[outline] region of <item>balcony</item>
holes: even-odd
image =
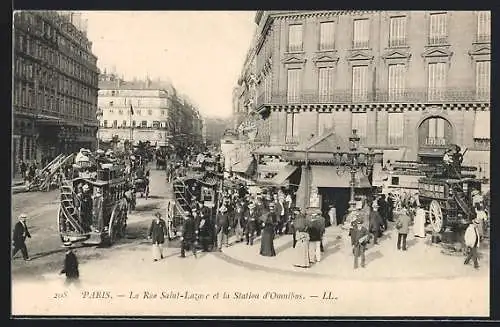
[[[407,46],[407,39],[405,38],[396,38],[392,39],[389,39],[389,47],[392,48],[403,47]]]
[[[447,138],[443,137],[426,137],[425,139],[421,140],[420,145],[420,146],[427,147],[434,147],[432,148],[439,147],[447,147],[450,143],[450,142]]]
[[[364,49],[369,48],[369,40],[353,40],[353,43],[352,48],[355,49]]]
[[[363,103],[422,103],[435,102],[439,103],[446,102],[490,102],[490,94],[489,90],[476,90],[472,88],[438,88],[430,89],[424,88],[422,89],[397,89],[389,90],[385,89],[360,92],[360,90],[339,90],[326,94],[319,94],[318,90],[305,90],[300,94],[291,96],[285,92],[275,93],[266,99],[265,94],[261,94],[257,100],[257,108],[267,104],[340,104]]]
[[[481,34],[476,36],[476,43],[490,43],[491,41],[491,35],[489,34]]]
[[[445,45],[448,44],[448,36],[442,35],[444,36],[429,36],[428,39],[428,45],[431,46]]]

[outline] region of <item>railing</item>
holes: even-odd
[[[369,46],[369,40],[353,40],[353,44],[352,45],[353,49],[359,49],[368,48]]]
[[[264,104],[318,104],[327,103],[346,104],[360,102],[374,103],[407,102],[453,102],[476,101],[489,101],[489,90],[478,92],[474,89],[446,88],[440,88],[426,89],[395,89],[391,90],[383,89],[373,91],[361,92],[357,90],[338,90],[334,91],[329,94],[319,94],[318,90],[303,90],[299,95],[290,96],[287,92],[273,93],[270,98],[267,102],[264,95],[259,96],[257,106],[258,107]]]
[[[286,135],[285,138],[285,143],[289,145],[294,145],[299,143],[299,139],[298,136],[292,135]]]
[[[446,36],[429,36],[428,39],[428,45],[440,45],[447,44],[448,42],[448,37]]]
[[[484,34],[482,35],[477,35],[476,40],[476,42],[481,43],[487,42],[491,42],[491,35],[489,34]]]
[[[405,46],[407,45],[407,41],[406,38],[396,38],[392,39],[389,39],[389,47],[400,47]]]
[[[450,144],[450,140],[444,137],[426,137],[426,138],[422,140],[421,139],[419,143],[421,146],[438,147],[445,147]]]

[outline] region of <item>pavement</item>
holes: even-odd
[[[209,317],[214,315],[251,316],[423,316],[487,316],[489,312],[489,253],[484,250],[480,271],[463,265],[463,257],[443,255],[440,247],[427,244],[425,240],[408,238],[408,252],[397,251],[395,244],[395,232],[390,230],[378,246],[368,248],[366,269],[354,270],[348,239],[338,228],[328,228],[325,237],[325,252],[322,261],[307,269],[293,267],[294,253],[291,235],[279,236],[274,242],[277,256],[271,258],[259,256],[260,240],[250,247],[245,244],[234,244],[218,253],[201,253],[195,258],[189,251],[186,258],[179,258],[180,249],[172,243],[165,246],[163,260],[153,262],[150,242],[145,238],[154,210],[163,210],[171,191],[161,172],[152,170],[151,187],[152,197],[147,200],[138,198],[138,210],[129,216],[127,238],[109,248],[83,247],[75,250],[80,264],[80,285],[64,285],[64,276],[59,274],[64,256],[54,218],[57,211],[57,192],[33,192],[14,195],[13,200],[13,214],[24,210],[32,217],[28,222],[33,237],[28,241],[28,249],[34,258],[29,263],[17,258],[12,261],[12,314],[20,315],[142,315],[180,316],[189,315]]]

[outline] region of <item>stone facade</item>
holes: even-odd
[[[13,151],[12,155],[15,171],[20,160],[41,162],[62,152],[76,151],[82,147],[93,147],[96,140],[97,122],[96,118],[98,79],[97,57],[92,53],[92,44],[88,39],[86,33],[86,24],[76,12],[17,11],[14,15],[13,36],[14,43],[13,66]]]
[[[266,11],[256,14],[257,36],[255,45],[257,101],[250,112],[260,113],[260,120],[269,121],[268,124],[259,123],[259,135],[268,135],[267,143],[292,146],[333,128],[338,135],[347,138],[355,128],[362,137],[362,145],[377,149],[393,149],[404,148],[402,160],[425,160],[435,152],[441,152],[448,144],[455,143],[469,150],[465,157],[466,164],[486,167],[485,158],[489,156],[489,112],[490,108],[489,67],[491,49],[489,29],[489,12],[463,11],[283,11]],[[320,23],[332,22],[334,26],[332,45],[328,50],[321,49]],[[293,51],[289,49],[290,25],[302,25],[301,45]],[[355,42],[354,27],[356,20],[367,20],[367,34],[360,47],[359,36]],[[362,96],[355,97],[355,91],[360,92],[352,70],[360,66],[364,67]],[[299,69],[298,80],[294,96],[290,96],[289,69]],[[323,67],[331,69],[329,87],[321,87],[320,71]],[[397,44],[394,44],[394,24],[399,16],[402,22],[398,31]],[[390,78],[389,68],[394,64],[402,67],[397,76]],[[431,74],[430,68],[442,67],[441,75]],[[435,24],[436,14],[440,14],[441,24]],[[396,79],[399,84],[398,88],[391,87]],[[436,27],[441,34],[436,38]],[[431,19],[434,27],[431,35]]]

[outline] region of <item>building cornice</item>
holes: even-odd
[[[490,102],[458,102],[456,103],[374,103],[340,104],[268,104],[260,106],[258,112],[262,113],[265,112],[321,112],[348,111],[357,112],[380,111],[402,112],[409,111],[425,111],[430,109],[428,108],[439,108],[443,110],[458,111],[486,111],[490,110]]]

